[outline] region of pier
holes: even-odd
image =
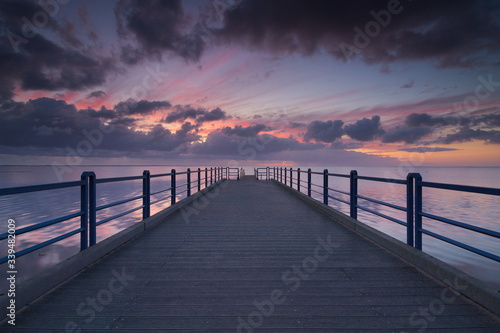
[[[314,332],[500,332],[500,298],[498,292],[486,289],[478,281],[417,249],[421,239],[412,232],[405,244],[360,223],[355,219],[311,198],[311,179],[297,171],[295,177],[277,169],[256,170],[256,176],[239,177],[237,171],[221,168],[216,171],[187,171],[182,189],[188,195],[176,202],[179,188],[174,177],[168,192],[172,206],[149,217],[149,207],[152,203],[150,185],[153,175],[143,174],[144,195],[134,200],[142,200],[143,220],[101,242],[94,242],[99,223],[95,219],[96,203],[91,195],[99,181],[91,173],[82,178],[82,182],[69,185],[82,187],[83,200],[81,218],[82,252],[19,286],[18,304],[22,305],[15,317],[15,326],[3,322],[0,332]],[[418,187],[432,184],[418,183],[418,175],[400,184],[411,187],[411,206],[414,207],[414,194]],[[412,208],[404,225],[413,229],[420,220]],[[2,295],[2,308],[7,302],[7,296]],[[2,194],[13,192],[7,188]]]

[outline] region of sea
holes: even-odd
[[[0,233],[7,232],[9,219],[14,220],[17,229],[71,214],[80,211],[80,189],[75,187],[62,189],[4,196],[0,196]],[[0,166],[0,188],[54,183],[79,180],[83,171],[93,171],[98,179],[142,175],[144,170],[149,170],[152,175],[169,173],[173,169],[183,172],[190,167],[186,165],[104,166],[49,166]],[[425,212],[500,232],[500,197],[438,189],[423,188],[423,208]],[[348,175],[352,169],[362,176],[398,179],[405,179],[408,172],[420,173],[424,181],[487,187],[500,188],[500,167],[414,167],[410,168],[396,167],[310,167],[315,172],[322,172],[326,169],[331,173]],[[425,235],[423,239],[423,251],[481,280],[493,288],[500,291],[500,263]],[[80,235],[74,235],[59,242],[18,258],[16,262],[18,282],[26,280],[77,253],[80,249]],[[464,229],[424,218],[422,227],[437,233],[500,256],[500,240]],[[406,206],[406,189],[404,185],[364,180],[359,180],[358,193],[363,196],[401,206]],[[97,206],[142,195],[142,179],[112,183],[97,184]],[[79,228],[79,217],[16,237],[16,252]],[[406,231],[404,226],[359,209],[358,220],[402,241],[406,241]],[[140,221],[143,212],[139,210],[98,226],[98,242]],[[365,200],[359,200],[358,204],[371,210],[405,221],[406,213]],[[99,221],[142,205],[141,199],[99,211],[97,217]],[[340,177],[329,177],[329,188],[345,192],[349,192],[349,179]],[[151,179],[151,193],[170,188],[170,177],[159,177]],[[329,205],[349,215],[349,206],[340,201],[330,199]],[[151,207],[151,215],[170,206],[170,199],[159,202]],[[7,241],[0,242],[0,257],[7,255]],[[342,193],[331,191],[335,198],[348,202],[348,197]],[[162,192],[153,197],[151,201],[165,199],[169,193]],[[322,185],[322,175],[313,175],[312,183]],[[255,167],[245,166],[245,175],[253,175]],[[186,181],[185,176],[178,176],[177,184],[184,185]],[[7,272],[7,266],[2,264],[0,271]],[[312,196],[321,200],[321,195],[313,192]],[[322,192],[319,187],[313,187],[314,191]],[[297,178],[296,166],[292,177]],[[185,197],[186,193],[178,195],[178,199]],[[306,180],[306,174],[302,173],[301,179]],[[204,165],[200,177],[204,177]],[[197,165],[190,170],[198,170]],[[299,167],[305,171],[309,167]]]

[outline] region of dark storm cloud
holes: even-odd
[[[487,127],[500,127],[500,113],[496,113],[498,114],[492,114],[479,116],[474,118],[472,121],[474,125],[483,125]]]
[[[117,5],[115,10],[118,26],[118,33],[124,40],[128,40],[138,45],[125,44],[122,50],[122,59],[127,63],[134,64],[146,57],[161,57],[162,53],[169,52],[177,55],[187,60],[194,61],[199,60],[205,48],[205,43],[200,34],[186,28],[190,23],[190,18],[184,11],[181,0],[160,1],[160,0],[143,1],[135,0],[120,0]]]
[[[331,143],[340,138],[344,133],[343,126],[344,122],[340,120],[331,121],[331,120],[325,122],[317,120],[310,123],[304,136],[304,140],[307,141],[315,140],[317,142]]]
[[[380,116],[374,116],[370,119],[366,118],[359,120],[354,124],[346,126],[344,130],[347,135],[356,140],[361,141],[371,141],[385,133],[381,127]]]
[[[460,149],[449,148],[439,147],[416,147],[414,148],[410,148],[398,149],[399,151],[412,152],[418,153],[437,152],[456,151]]]
[[[172,106],[169,102],[165,101],[146,101],[148,100],[135,101],[130,99],[126,101],[118,103],[114,108],[118,112],[122,114],[135,115],[145,115],[153,113],[156,111],[164,109],[168,109]]]
[[[289,125],[292,128],[299,128],[307,126],[305,125],[307,124],[296,122],[290,122]]]
[[[325,49],[339,59],[348,60],[353,56],[360,55],[365,62],[386,64],[390,62],[411,60],[434,59],[438,67],[471,67],[480,63],[479,56],[483,52],[494,54],[500,49],[499,1],[442,0],[401,1],[393,0],[329,1],[315,0],[306,1],[298,0],[253,0],[242,2],[235,10],[225,12],[225,26],[213,31],[220,41],[229,43],[244,44],[253,49],[258,49],[279,54],[299,53],[308,55]],[[366,35],[367,23],[372,32]],[[346,49],[347,44],[357,49]]]
[[[457,142],[465,142],[475,140],[480,140],[489,143],[500,143],[498,131],[484,131],[484,129],[495,128],[500,125],[500,115],[496,114],[457,116],[434,116],[424,113],[414,113],[407,116],[403,125],[397,126],[391,129],[382,135],[382,142],[389,143],[399,142],[412,143],[417,142],[426,136],[432,134],[436,129],[445,127],[457,130],[457,132],[434,140],[429,143],[440,143],[449,144]]]
[[[98,110],[97,110],[90,108],[80,110],[81,113],[87,113],[89,117],[103,119],[105,120],[110,119],[114,119],[119,117],[119,114],[114,110],[107,109],[107,108],[103,106]]]
[[[269,158],[269,154],[273,154],[288,151],[305,151],[325,148],[325,144],[315,143],[303,143],[291,138],[281,138],[268,134],[257,135],[252,137],[245,137],[232,134],[228,135],[221,130],[217,130],[210,133],[207,137],[206,141],[193,144],[189,151],[192,153],[202,155],[209,155],[232,156],[233,158],[260,159]]]
[[[304,140],[307,141],[315,140],[316,142],[333,143],[345,134],[354,139],[360,141],[372,141],[385,133],[381,126],[380,116],[375,115],[370,119],[364,118],[344,127],[344,123],[342,120],[328,121],[321,121],[317,120],[310,123],[304,136]]]
[[[494,130],[489,131],[485,131],[480,129],[462,128],[457,132],[446,136],[442,138],[437,139],[436,142],[441,143],[449,144],[467,142],[475,140],[485,141],[487,143],[496,144],[500,144],[500,131]]]
[[[261,124],[257,124],[255,125],[246,127],[240,126],[242,125],[237,125],[233,128],[229,127],[225,127],[221,129],[222,133],[228,136],[232,136],[233,135],[243,137],[253,137],[257,136],[260,132],[273,130],[273,128],[268,127],[265,125]]]
[[[102,98],[106,96],[106,93],[103,91],[92,91],[94,92],[89,93],[86,98]]]
[[[432,129],[428,127],[418,126],[420,127],[396,127],[386,132],[382,137],[382,142],[387,143],[404,142],[408,144],[417,142],[424,137],[432,133]]]
[[[63,154],[67,154],[68,149],[75,151],[84,141],[93,142],[95,149],[107,151],[138,152],[149,151],[170,151],[185,150],[187,145],[200,139],[197,127],[189,123],[183,124],[179,130],[174,133],[158,124],[148,133],[134,129],[136,120],[125,115],[120,111],[107,109],[103,107],[99,110],[90,109],[78,110],[74,105],[68,104],[64,101],[47,98],[41,98],[25,102],[16,102],[12,101],[0,104],[0,146],[3,152],[13,147],[27,149],[34,148],[63,150]],[[23,149],[18,152],[22,154]]]
[[[108,58],[90,55],[72,33],[73,31],[67,23],[62,25],[58,24],[53,18],[55,11],[42,7],[36,1],[16,0],[0,1],[0,74],[0,99],[4,101],[13,98],[13,90],[15,85],[19,85],[23,90],[49,90],[53,91],[62,89],[77,90],[93,87],[104,83],[107,75],[114,70],[113,62]],[[61,38],[65,46],[60,45],[40,34],[43,29],[51,31]]]
[[[227,113],[219,108],[216,108],[209,111],[203,108],[196,108],[189,105],[176,105],[173,111],[167,115],[167,117],[163,120],[167,123],[181,122],[187,119],[191,119],[195,120],[199,123],[215,121],[222,120],[231,118],[225,114]]]

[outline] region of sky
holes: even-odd
[[[500,166],[500,1],[440,0],[362,0],[356,1],[298,0],[41,0],[0,0],[0,157],[2,165],[31,164],[68,166],[126,164],[181,165],[390,166]]]

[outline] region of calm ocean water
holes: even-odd
[[[79,187],[0,197],[0,233],[7,232],[7,219],[15,219],[18,228],[45,221],[79,211]],[[500,232],[500,197],[457,192],[445,190],[424,189],[424,211]],[[73,167],[63,174],[58,173],[50,166],[0,166],[0,188],[18,186],[79,180],[82,171],[94,171],[98,178],[142,175],[143,170],[150,170],[151,174],[168,173],[173,167],[182,172],[189,166],[97,166]],[[424,235],[423,246],[424,251],[467,272],[500,290],[500,264]],[[426,181],[500,188],[500,168],[452,168],[418,167],[411,170],[421,174]],[[80,236],[76,235],[50,246],[17,259],[18,279],[24,280],[78,252]],[[500,241],[435,221],[424,220],[424,227],[481,249],[500,255]],[[372,182],[359,180],[359,194],[398,205],[405,206],[405,189],[403,185]],[[142,194],[142,180],[97,185],[98,206]],[[79,219],[74,219],[25,235],[18,236],[16,245],[17,251],[79,227]],[[378,167],[350,168],[327,168],[331,173],[348,174],[351,169],[356,169],[360,175],[401,179],[405,178],[408,171],[395,167]],[[405,241],[405,227],[359,210],[358,219],[362,222],[381,230],[398,239]],[[98,242],[140,220],[142,215],[140,210],[98,227]],[[378,212],[403,220],[406,214],[383,206],[360,200],[360,204]],[[136,201],[99,212],[97,221],[141,205],[140,201]],[[328,187],[344,191],[349,191],[349,179],[332,178]],[[152,179],[152,192],[170,187],[168,177]],[[153,214],[169,206],[169,199],[153,206],[151,210]],[[330,205],[348,214],[348,206],[330,199]],[[2,257],[7,253],[6,241],[0,241],[0,253]],[[245,167],[246,175],[253,174],[253,167]],[[321,175],[313,177],[313,182],[321,184]],[[336,197],[346,200],[344,195],[336,193]],[[182,185],[186,181],[181,177],[177,183]],[[311,168],[315,171],[321,171],[325,168]],[[161,194],[153,199],[161,199]]]

